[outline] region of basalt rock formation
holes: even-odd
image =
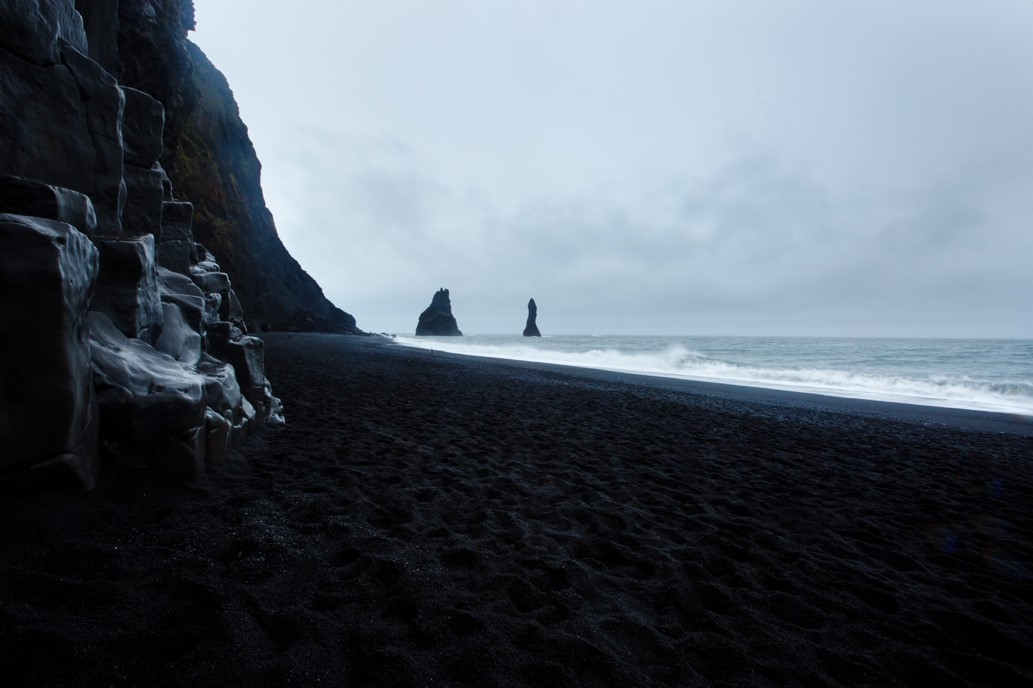
[[[149,95],[165,108],[161,163],[174,183],[176,198],[193,204],[193,236],[219,256],[221,268],[234,277],[234,288],[250,330],[298,330],[360,333],[354,318],[329,302],[318,285],[288,253],[279,238],[260,185],[261,167],[228,83],[198,47],[186,39],[194,24],[193,0],[76,0],[75,7],[82,13],[90,57],[118,79],[120,85]],[[127,184],[135,185],[137,195],[155,193],[162,179],[130,156],[127,148]],[[131,91],[127,90],[126,108],[133,106]]]
[[[523,336],[528,337],[542,337],[536,323],[537,309],[536,303],[532,297],[528,304],[528,315],[526,324],[523,332]]]
[[[258,164],[224,80],[184,37],[192,22],[192,4],[186,0],[22,0],[0,4],[0,492],[62,486],[93,487],[101,462],[110,461],[191,477],[220,462],[256,426],[283,423],[282,408],[264,375],[262,340],[247,334],[248,324],[355,332],[354,319],[333,307],[281,246],[260,192]],[[222,264],[199,239],[220,245]],[[172,189],[179,169],[188,183]],[[230,277],[231,264],[243,275]]]
[[[449,293],[448,289],[442,288],[434,294],[430,306],[420,314],[416,331],[416,336],[463,336],[458,327],[457,322],[452,314]]]

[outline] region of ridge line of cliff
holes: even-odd
[[[122,83],[153,95],[166,109],[168,120],[164,135],[165,152],[160,160],[175,183],[175,195],[195,205],[194,231],[198,241],[218,255],[223,268],[231,274],[250,330],[326,331],[361,334],[354,317],[331,303],[316,282],[282,244],[261,188],[261,166],[227,79],[186,35],[194,26],[191,0],[150,0],[157,16],[131,11],[140,2],[121,0],[118,20],[118,77]],[[88,33],[92,20],[86,19]]]

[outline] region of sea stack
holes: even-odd
[[[528,337],[541,337],[541,334],[536,324],[537,308],[534,300],[532,297],[528,303],[528,313],[527,322],[523,332],[523,336]]]
[[[457,322],[452,314],[449,293],[448,289],[442,288],[434,294],[430,306],[421,313],[416,330],[416,336],[463,336],[458,327]]]

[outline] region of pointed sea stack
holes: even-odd
[[[429,307],[421,313],[416,330],[416,336],[462,336],[462,332],[458,328],[456,320],[452,314],[448,289],[442,288],[435,294]]]
[[[534,300],[532,297],[528,304],[528,313],[527,322],[523,332],[523,336],[528,337],[541,337],[541,334],[536,324],[537,308]]]

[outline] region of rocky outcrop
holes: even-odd
[[[74,226],[87,235],[93,235],[97,227],[97,219],[93,204],[88,197],[81,193],[43,183],[39,181],[6,175],[0,175],[0,207],[6,208],[6,212],[23,215],[48,218]]]
[[[542,337],[536,323],[537,311],[536,303],[532,297],[528,304],[528,315],[526,324],[523,332],[523,336],[528,337]]]
[[[416,336],[463,336],[458,327],[457,322],[452,314],[449,293],[448,289],[442,288],[434,294],[430,306],[420,314],[416,330]]]
[[[198,47],[185,38],[194,24],[192,3],[188,0],[121,0],[115,29],[118,49],[116,58],[119,82],[151,95],[166,106],[162,164],[175,184],[176,197],[193,204],[193,230],[197,240],[217,254],[225,271],[233,276],[235,290],[250,330],[299,330],[359,333],[354,318],[329,302],[318,285],[287,252],[277,234],[273,219],[266,206],[260,183],[261,167],[228,83]],[[104,33],[112,18],[103,9],[104,1],[78,1],[91,7],[84,15],[87,34]]]
[[[87,314],[98,269],[98,252],[90,240],[67,223],[19,215],[0,214],[0,409],[0,485],[11,484],[20,489],[41,486],[93,486],[98,470],[98,418],[88,337]]]
[[[97,290],[90,309],[105,313],[124,335],[153,344],[161,332],[164,322],[164,316],[157,284],[154,236],[147,234],[136,236],[98,237],[93,240],[100,252],[100,269],[97,280]]]
[[[205,469],[206,444],[205,425],[206,412],[205,381],[198,373],[138,339],[126,337],[105,314],[93,310],[90,314],[90,341],[98,398],[101,410],[101,436],[111,456],[124,464],[144,467],[155,466],[188,478],[198,474]]]
[[[160,158],[166,151],[166,123],[183,121],[152,95],[118,82],[111,71],[145,66],[151,57],[131,54],[140,41],[134,22],[143,22],[186,55],[182,33],[189,1],[123,0],[118,3],[82,0],[17,1],[0,5],[0,151],[0,282],[0,490],[70,485],[92,488],[101,462],[115,461],[191,477],[220,462],[255,426],[283,423],[282,407],[264,374],[262,340],[249,335],[236,282],[195,236],[196,207],[176,195]],[[169,25],[154,22],[172,10],[182,13]],[[157,65],[164,75],[185,76]],[[232,247],[247,254],[246,242]]]
[[[92,200],[99,223],[115,234],[121,230],[120,217],[126,195],[123,180],[122,124],[123,96],[113,77],[63,39],[58,39],[54,50],[28,50],[24,55],[39,54],[39,63],[21,55],[0,42],[0,151],[4,151],[0,173],[36,180],[82,193]],[[5,3],[5,12],[63,4],[54,0],[46,3],[15,3],[13,7]],[[86,37],[78,36],[74,43],[80,46]],[[31,31],[32,25],[26,19],[24,30]],[[49,38],[41,37],[40,43],[48,43]]]

